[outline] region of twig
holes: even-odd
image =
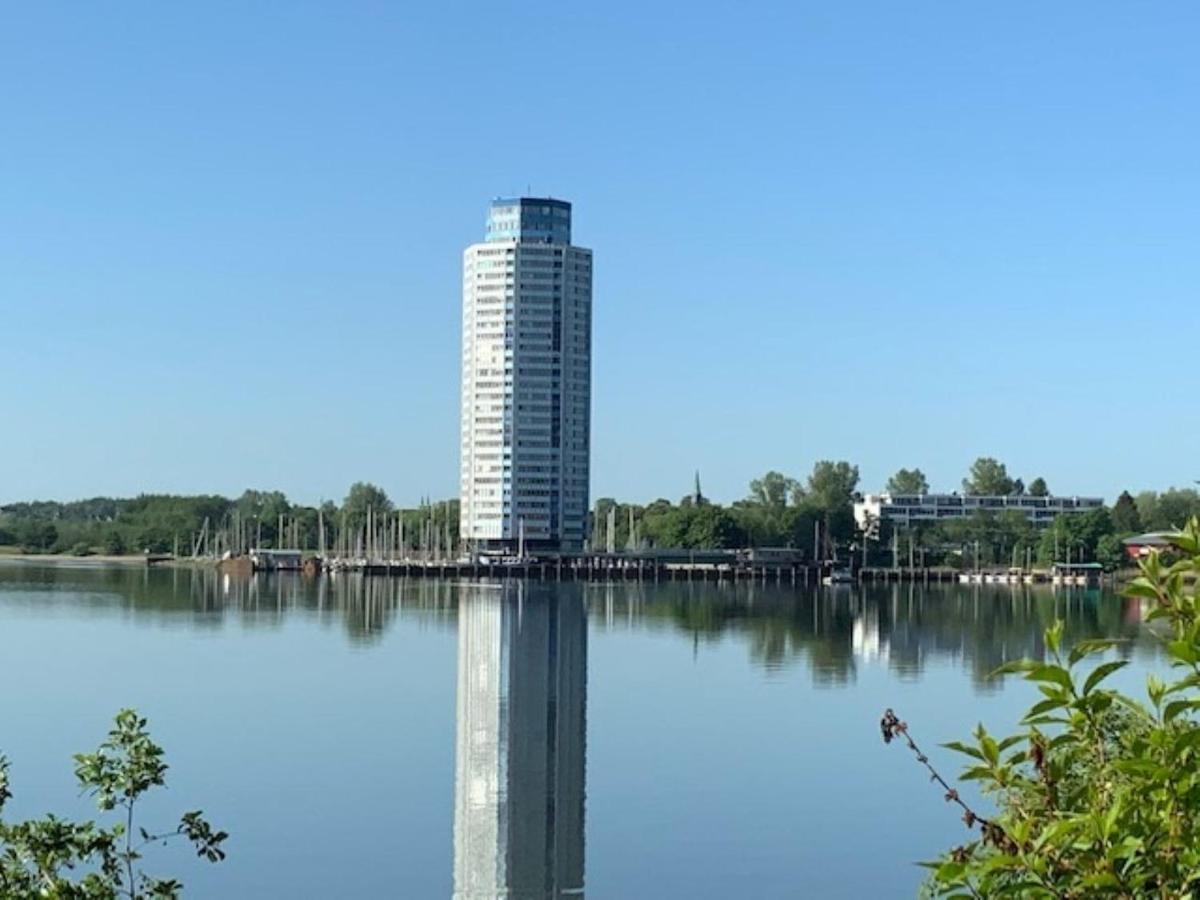
[[[979,815],[962,799],[957,790],[950,785],[931,764],[928,758],[910,736],[907,724],[899,719],[891,708],[885,711],[880,723],[884,742],[889,743],[898,736],[903,739],[916,758],[929,772],[932,780],[940,785],[945,791],[944,799],[948,802],[955,802],[963,811],[962,819],[969,829],[978,824],[984,839],[998,845],[1007,838],[1002,829],[992,821]]]

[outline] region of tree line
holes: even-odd
[[[692,492],[676,501],[660,498],[642,505],[607,497],[594,503],[588,541],[592,550],[723,549],[790,546],[807,556],[853,558],[871,565],[1022,565],[1028,560],[1043,564],[1068,558],[1115,567],[1123,562],[1121,539],[1142,531],[1170,531],[1200,513],[1200,494],[1191,488],[1122,493],[1111,507],[1060,516],[1049,528],[1037,529],[1017,510],[979,511],[968,518],[918,524],[899,530],[884,522],[865,536],[854,522],[853,503],[859,496],[859,467],[843,460],[820,460],[803,479],[772,470],[749,482],[746,497],[723,506],[703,496],[698,475]],[[316,507],[292,502],[280,491],[248,490],[234,500],[216,495],[143,495],[130,499],[96,498],[66,503],[43,501],[0,506],[0,543],[33,552],[189,553],[206,520],[211,528],[238,528],[248,544],[316,551],[322,523],[328,548],[342,536],[360,534],[369,517],[400,516],[404,521],[405,545],[415,548],[433,532],[442,547],[460,547],[458,500],[424,501],[415,508],[398,509],[379,486],[357,481],[339,504],[329,500]],[[1046,496],[1050,491],[1044,478],[1021,479],[995,458],[981,457],[971,465],[961,485],[963,494]],[[900,468],[885,485],[892,494],[915,495],[929,492],[929,481],[920,468]]]
[[[1200,513],[1200,493],[1191,489],[1122,493],[1111,507],[1059,515],[1049,527],[1037,528],[1019,510],[979,511],[968,517],[896,527],[885,521],[864,535],[855,523],[852,504],[859,495],[859,468],[847,461],[818,461],[804,481],[774,470],[751,482],[746,497],[723,507],[704,498],[699,486],[675,503],[663,498],[644,505],[603,498],[596,503],[590,541],[593,549],[639,550],[656,548],[733,549],[756,547],[791,547],[808,556],[853,558],[868,565],[1023,566],[1028,562],[1044,565],[1057,561],[1098,562],[1111,569],[1126,564],[1122,539],[1142,532],[1172,530]],[[1050,487],[1042,476],[1026,480],[1010,474],[1005,464],[989,456],[974,460],[960,486],[963,495],[1050,496]],[[928,480],[920,468],[901,468],[887,480],[886,490],[893,495],[919,495],[931,492]]]
[[[0,507],[0,546],[17,547],[29,552],[92,554],[169,553],[190,554],[207,521],[210,534],[219,529],[239,529],[248,544],[268,548],[318,549],[322,524],[327,546],[333,546],[341,534],[359,534],[370,516],[402,516],[409,542],[414,546],[433,529],[440,535],[448,534],[451,547],[458,543],[458,500],[423,501],[415,508],[399,509],[377,485],[359,482],[353,484],[340,504],[328,500],[316,507],[292,502],[280,491],[247,490],[235,499],[214,495],[141,495],[132,499],[98,498],[63,503],[51,501],[15,503]]]

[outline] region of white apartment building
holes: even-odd
[[[571,245],[571,205],[564,201],[539,198],[496,199],[491,205],[485,240],[464,251],[460,500],[462,538],[480,550],[582,549],[589,507],[592,252]]]
[[[1049,525],[1057,515],[1064,513],[1086,512],[1104,506],[1101,498],[1007,495],[922,494],[903,495],[884,492],[879,494],[867,494],[854,504],[855,520],[860,530],[866,530],[882,520],[903,526],[969,517],[980,511],[996,513],[1012,510],[1022,513],[1035,527]]]

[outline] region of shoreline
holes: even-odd
[[[37,554],[23,553],[0,553],[0,563],[9,562],[22,564],[87,565],[146,566],[148,558],[144,555],[118,555],[96,554],[81,556],[64,553]]]

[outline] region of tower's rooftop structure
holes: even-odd
[[[520,197],[516,198],[498,198],[492,201],[488,215],[486,241],[517,240],[523,242],[559,244],[571,244],[571,203],[550,198]]]

